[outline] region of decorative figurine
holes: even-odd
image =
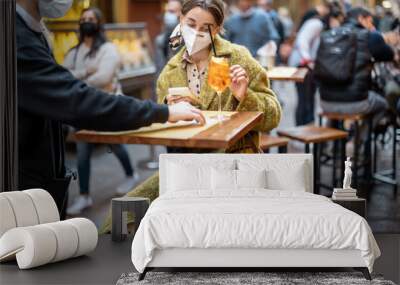
[[[344,162],[345,164],[344,178],[343,185],[343,189],[352,189],[351,186],[352,174],[351,165],[352,167],[352,162],[350,161],[350,157],[347,157],[347,160]]]
[[[344,163],[345,163],[345,167],[343,184],[343,188],[334,188],[334,190],[332,194],[332,199],[335,200],[353,200],[358,198],[357,195],[357,190],[352,188],[351,185],[352,175],[352,171],[351,169],[352,163],[349,156],[347,159]]]

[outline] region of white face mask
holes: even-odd
[[[243,18],[249,18],[253,15],[254,11],[254,8],[249,8],[251,9],[246,10],[248,11],[240,12],[240,16]]]
[[[182,25],[182,36],[185,43],[186,48],[189,55],[192,55],[201,50],[207,47],[212,43],[211,38],[209,33],[207,32],[198,32],[192,28],[186,25]]]
[[[164,24],[166,28],[172,29],[176,27],[179,23],[178,16],[177,18],[176,14],[170,12],[166,12],[164,15]]]
[[[39,9],[39,13],[41,17],[52,18],[58,18],[62,17],[68,12],[71,7],[73,3],[73,0],[40,0],[38,1]]]

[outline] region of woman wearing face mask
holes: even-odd
[[[159,74],[164,67],[168,60],[175,54],[173,50],[169,48],[169,38],[176,26],[178,25],[182,7],[182,0],[169,0],[165,7],[165,12],[163,18],[163,32],[156,37],[155,42],[155,61],[157,68],[157,74]]]
[[[92,7],[83,11],[80,20],[79,44],[70,50],[65,59],[64,66],[69,69],[74,76],[92,86],[113,93],[119,93],[119,86],[117,78],[117,73],[120,66],[120,58],[117,50],[114,44],[107,42],[102,25],[102,15],[100,10]],[[92,205],[92,200],[89,194],[90,160],[95,145],[78,141],[77,146],[78,172],[79,176],[80,195],[67,210],[67,214],[74,215],[80,214],[82,210]],[[120,162],[124,170],[126,176],[126,180],[117,190],[117,194],[123,195],[131,189],[137,181],[137,177],[134,177],[134,172],[130,160],[129,155],[124,145],[111,145],[109,146]]]
[[[184,101],[188,102],[204,110],[218,111],[218,98],[216,94],[207,82],[209,61],[213,54],[211,36],[214,40],[217,55],[228,58],[230,66],[231,86],[222,93],[222,111],[260,111],[264,113],[263,121],[247,136],[232,147],[223,151],[227,153],[254,153],[258,151],[259,131],[268,132],[278,125],[281,115],[281,108],[277,99],[270,87],[266,72],[251,55],[245,47],[233,44],[221,38],[218,34],[221,32],[224,20],[224,3],[220,0],[188,0],[183,4],[179,30],[185,45],[168,63],[158,78],[157,91],[158,99],[160,103],[174,104]],[[151,177],[127,195],[132,196],[148,197],[152,200],[158,196],[158,174]],[[188,86],[193,97],[172,97],[167,95],[169,88]],[[169,151],[198,153],[204,151],[197,149],[169,149]],[[103,228],[103,232],[110,230],[110,218]]]
[[[183,4],[180,22],[180,32],[184,46],[168,63],[158,78],[157,93],[159,103],[175,104],[179,102],[186,101],[204,110],[218,110],[218,98],[213,90],[208,84],[208,64],[213,53],[212,48],[212,41],[214,42],[217,56],[228,58],[230,66],[231,86],[222,93],[222,110],[227,111],[260,111],[264,113],[264,120],[256,127],[255,131],[269,131],[276,127],[280,121],[281,109],[275,95],[269,86],[269,82],[265,71],[251,55],[245,47],[230,43],[219,36],[224,23],[224,3],[220,0],[188,0]],[[254,133],[249,137],[245,138],[229,149],[224,152],[233,153],[241,152],[250,153],[257,151],[258,147],[258,133]],[[168,89],[171,88],[188,86],[193,97],[186,97],[168,96]]]

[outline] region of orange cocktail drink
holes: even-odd
[[[222,114],[222,104],[221,99],[222,93],[226,88],[230,86],[231,81],[230,76],[230,67],[228,58],[222,57],[218,57],[212,56],[209,63],[208,72],[208,84],[217,92],[218,96],[218,118],[221,122],[224,118]]]

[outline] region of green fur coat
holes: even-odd
[[[217,55],[229,58],[230,65],[240,65],[246,70],[249,78],[249,84],[247,92],[247,96],[241,103],[236,99],[228,87],[222,94],[222,111],[258,111],[263,112],[264,116],[263,120],[254,130],[251,136],[239,141],[237,145],[229,152],[235,152],[248,146],[255,143],[258,148],[259,140],[258,132],[267,132],[275,128],[279,124],[281,116],[281,108],[276,96],[270,88],[270,84],[266,72],[262,66],[256,61],[245,47],[234,44],[217,36],[215,39],[215,44]],[[180,52],[171,59],[160,74],[157,84],[158,103],[165,103],[169,88],[188,86],[186,70],[183,65],[183,56],[186,50],[184,47]],[[218,97],[216,93],[208,84],[207,79],[208,75],[206,70],[205,82],[203,82],[199,98],[201,103],[197,107],[204,110],[218,111]]]

